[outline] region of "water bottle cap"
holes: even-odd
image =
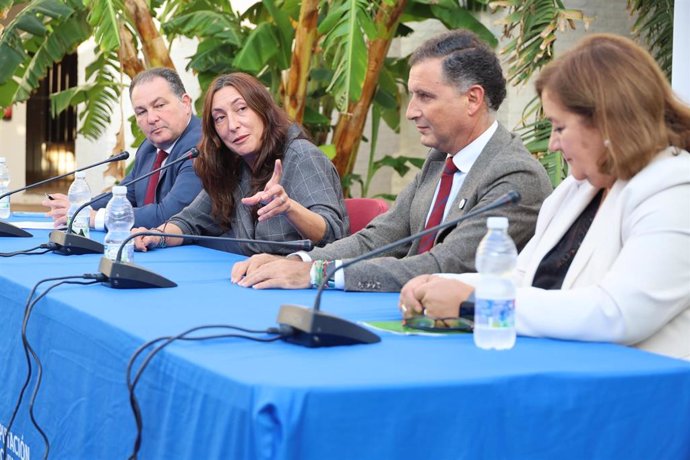
[[[85,171],[77,171],[75,174],[75,178],[78,179],[83,179],[87,176],[86,175]]]
[[[492,229],[507,229],[508,227],[508,219],[505,217],[489,217],[487,220],[487,228]]]
[[[127,187],[125,186],[114,186],[112,189],[113,195],[126,195],[127,191]]]

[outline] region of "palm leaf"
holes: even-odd
[[[505,56],[508,69],[507,79],[515,86],[526,83],[532,75],[553,59],[553,50],[556,39],[556,31],[575,27],[575,21],[582,21],[587,29],[590,19],[579,10],[566,9],[561,0],[502,0],[488,3],[493,8],[508,8],[508,13],[501,22],[504,27],[504,36],[512,38],[501,52]],[[520,124],[516,129],[528,149],[545,167],[553,185],[557,185],[566,176],[565,166],[560,154],[547,151],[551,127],[550,121],[544,119],[540,100],[536,96],[525,106]]]
[[[279,45],[277,56],[278,56],[278,66],[282,69],[286,69],[290,66],[292,49],[292,44],[295,36],[294,29],[291,24],[289,14],[278,8],[273,0],[262,0],[262,3],[270,16],[271,21],[274,25],[275,36],[277,37]],[[283,5],[288,6],[292,6],[287,2]]]
[[[448,29],[467,29],[476,33],[481,39],[492,47],[496,47],[498,43],[496,36],[473,15],[470,11],[459,8],[456,3],[451,7],[445,7],[438,5],[432,5],[431,10],[434,17],[442,22]]]
[[[561,154],[557,152],[549,152],[538,157],[538,159],[545,169],[554,188],[567,176],[567,163],[565,163]]]
[[[117,106],[122,89],[119,79],[120,75],[117,51],[113,50],[107,53],[96,53],[96,59],[86,69],[86,75],[87,83],[51,95],[51,109],[53,117],[70,106],[75,107],[83,105],[83,109],[79,111],[80,128],[79,133],[95,141],[111,123],[113,109]]]
[[[393,72],[395,68],[395,60],[387,59],[386,64],[381,72],[378,85],[373,102],[379,113],[389,127],[395,132],[399,132],[401,115],[400,111],[401,105],[401,99],[398,84]],[[373,120],[377,117],[372,112]]]
[[[553,55],[553,47],[556,40],[555,34],[558,29],[575,28],[575,20],[581,20],[587,28],[591,18],[585,16],[580,10],[566,9],[561,0],[525,0],[521,1],[511,0],[490,2],[490,6],[495,7],[510,8],[507,16],[498,23],[504,25],[504,36],[511,37],[516,34],[502,50],[502,54],[507,55],[508,73],[507,79],[514,85],[524,84],[531,76],[552,59]]]
[[[211,37],[225,42],[230,45],[239,46],[242,42],[242,36],[237,17],[221,11],[200,10],[179,15],[163,24],[162,27],[163,31],[170,36],[179,35],[204,38]]]
[[[116,49],[120,46],[119,24],[121,20],[120,14],[124,9],[124,5],[122,0],[100,0],[91,3],[91,9],[88,18],[88,23],[92,26],[94,37],[96,42],[104,52]]]
[[[0,42],[0,69],[0,106],[5,106],[14,102],[27,100],[37,87],[49,68],[56,62],[60,62],[65,55],[73,52],[77,45],[87,39],[92,32],[86,20],[86,10],[72,9],[64,3],[51,0],[43,0],[32,4],[20,13],[5,31]],[[34,35],[27,32],[19,33],[20,28],[30,24],[33,30],[37,30],[34,20],[27,20],[28,15],[40,19],[50,32],[43,35]]]
[[[23,75],[19,75],[20,81],[20,91],[17,98],[24,100],[30,96],[30,91],[26,91],[25,88],[37,88],[41,79],[53,64],[62,60],[65,55],[73,52],[78,44],[84,41],[92,34],[86,19],[84,11],[77,12],[52,27],[52,33],[46,36],[46,40],[42,43],[30,59]]]
[[[6,12],[15,4],[15,0],[0,0],[0,17],[6,17]],[[0,33],[2,30],[1,25],[0,27]]]
[[[34,38],[38,41],[42,40],[47,30],[43,22],[50,23],[52,18],[67,17],[73,14],[74,10],[63,3],[55,0],[43,0],[31,4],[21,10],[2,32],[0,39],[0,85],[7,83],[15,74],[19,66],[30,59],[29,51],[33,51],[27,46],[27,42]]]
[[[376,36],[376,30],[368,11],[368,2],[364,0],[347,0],[330,12],[319,26],[318,33],[324,36],[323,47],[324,53],[331,57],[334,70],[334,74],[327,91],[332,92],[338,110],[345,112],[350,101],[357,101],[360,97],[366,71],[367,59],[367,48],[365,37],[371,40]]]
[[[278,51],[280,44],[280,40],[276,35],[275,30],[270,23],[261,23],[247,37],[246,43],[235,57],[233,61],[233,66],[237,68],[251,73],[258,74],[278,55]]]
[[[467,29],[473,31],[484,41],[492,47],[497,47],[498,41],[493,33],[465,8],[459,6],[457,2],[442,0],[444,1],[428,0],[414,0],[408,2],[404,13],[401,19],[401,26],[398,31],[397,36],[406,35],[410,29],[402,23],[408,24],[429,19],[435,19],[440,21],[449,29]]]
[[[631,14],[636,14],[637,18],[633,27],[633,32],[636,37],[645,41],[655,59],[670,80],[672,75],[673,45],[674,0],[628,0],[627,7]]]

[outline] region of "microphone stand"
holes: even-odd
[[[312,240],[278,241],[247,239],[217,236],[190,235],[170,233],[155,231],[142,231],[130,235],[121,243],[114,261],[102,256],[99,266],[99,271],[105,278],[103,284],[116,289],[161,288],[178,286],[175,282],[135,264],[121,261],[123,251],[127,243],[138,236],[158,236],[166,238],[173,238],[220,241],[228,241],[237,243],[278,245],[293,248],[297,250],[311,250],[313,246]]]
[[[73,233],[72,226],[73,222],[70,222],[65,232],[57,230],[52,231],[49,236],[50,243],[54,252],[64,255],[101,254],[104,252],[104,246],[100,243],[80,235]],[[127,186],[149,177],[158,172],[179,163],[195,158],[199,155],[199,151],[193,147],[183,156],[132,180],[120,185]],[[76,210],[75,215],[76,215],[88,206],[112,194],[112,192],[105,192],[83,204]]]
[[[361,261],[389,251],[399,246],[413,241],[422,237],[456,225],[464,220],[511,203],[518,203],[521,197],[519,193],[512,190],[486,206],[473,210],[461,216],[420,232],[382,246],[352,259],[345,261],[338,267],[328,268],[326,275],[318,287],[312,309],[296,305],[288,304],[281,306],[277,320],[280,325],[292,328],[292,334],[287,334],[283,339],[289,342],[309,347],[336,346],[341,345],[375,343],[380,341],[379,337],[367,329],[343,319],[320,311],[321,296],[328,282],[337,271],[344,269]]]
[[[0,195],[0,199],[10,196],[16,193],[30,189],[71,175],[77,172],[89,169],[103,164],[126,159],[130,156],[127,151],[123,151],[123,152],[91,165],[57,176],[46,179],[29,185]],[[18,227],[6,222],[0,220],[0,237],[30,237],[34,235]]]

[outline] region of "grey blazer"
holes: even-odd
[[[299,137],[301,131],[296,125],[292,125],[289,130],[283,158],[283,175],[281,183],[290,198],[323,217],[326,222],[326,232],[324,238],[316,245],[323,245],[347,235],[349,224],[338,174],[330,160],[312,142]],[[251,172],[247,166],[243,165],[239,186],[234,193],[236,205],[233,214],[230,230],[226,232],[220,227],[211,214],[211,199],[203,189],[193,202],[170,220],[186,234],[195,235],[227,236],[236,238],[284,241],[303,239],[284,215],[260,222],[255,220],[249,207],[244,206],[239,200],[251,194]],[[226,242],[200,243],[216,249],[247,255],[265,252],[269,253],[288,254],[296,249],[275,245],[243,244]]]
[[[474,209],[488,204],[509,191],[516,190],[522,195],[519,205],[509,205],[488,214],[494,216],[506,216],[509,220],[509,233],[520,250],[533,234],[537,217],[542,201],[553,191],[545,170],[527,151],[519,138],[500,125],[468,173],[446,219],[456,218]],[[398,291],[405,282],[418,275],[441,272],[459,273],[475,271],[475,252],[479,242],[486,232],[486,215],[481,215],[463,222],[449,231],[439,232],[435,246],[428,252],[417,255],[418,241],[402,246],[379,258],[363,261],[345,269],[345,289],[356,291]],[[423,230],[437,184],[443,169],[446,154],[432,148],[424,165],[413,181],[402,191],[391,209],[373,220],[367,227],[354,235],[308,252],[313,259],[348,259]]]

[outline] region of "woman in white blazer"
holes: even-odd
[[[560,151],[569,165],[570,175],[541,206],[534,236],[517,258],[516,328],[519,335],[620,343],[690,360],[690,153],[690,108],[676,99],[666,79],[651,55],[630,40],[608,34],[593,34],[546,67],[535,85],[552,128],[549,150]],[[411,280],[402,290],[399,304],[405,316],[424,313],[434,317],[458,316],[458,305],[472,295],[476,274],[423,276]]]

